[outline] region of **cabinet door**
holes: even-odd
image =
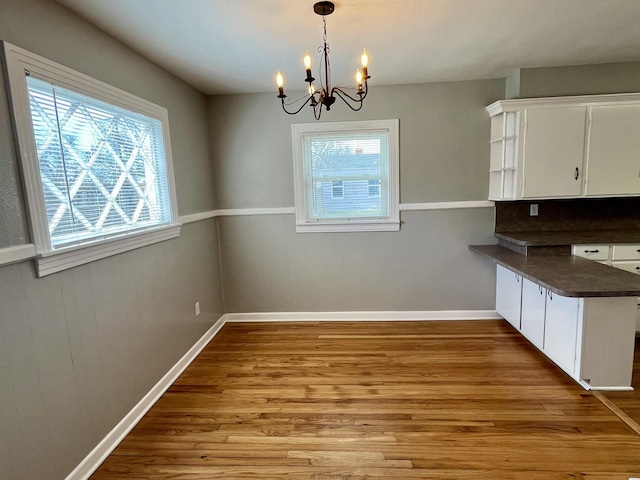
[[[590,195],[617,195],[640,194],[640,105],[620,105],[618,106],[598,106],[592,107],[588,159],[588,176],[585,194]]]
[[[511,325],[520,331],[521,292],[522,294],[522,277],[511,271],[498,265],[496,277],[496,309],[498,313],[508,321]]]
[[[560,296],[550,292],[547,297],[546,306],[546,317],[544,335],[544,346],[543,351],[547,355],[564,370],[571,375],[575,375],[576,357],[580,308],[580,299]]]
[[[540,286],[524,278],[522,284],[522,302],[521,325],[521,333],[531,342],[540,349],[543,349],[545,318],[545,310],[547,290]]]
[[[527,109],[524,133],[522,198],[567,197],[576,197],[582,195],[582,184],[586,113],[586,107],[563,107],[559,108]]]

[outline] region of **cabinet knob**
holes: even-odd
[[[597,249],[593,250],[585,250],[584,253],[599,253],[599,250]],[[640,253],[640,250],[639,251]]]
[[[640,266],[639,266],[635,268],[636,270],[640,270]]]
[[[577,181],[579,177],[579,168],[577,167],[575,168],[574,179]]]

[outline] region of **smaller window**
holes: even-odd
[[[331,184],[331,189],[332,187],[331,193],[332,199],[344,199],[344,182],[342,181],[332,181]]]
[[[399,174],[398,120],[368,121],[303,124],[292,125],[294,160],[294,172],[296,232],[376,231],[399,231]]]

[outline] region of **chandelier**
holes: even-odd
[[[313,107],[314,117],[319,121],[323,107],[328,111],[339,97],[352,111],[359,111],[362,107],[368,91],[367,81],[370,77],[368,73],[368,56],[365,49],[361,57],[362,70],[357,69],[356,76],[356,88],[331,86],[331,70],[329,58],[330,49],[327,43],[326,16],[334,12],[335,4],[329,1],[321,1],[314,4],[314,12],[322,16],[323,24],[323,46],[317,47],[320,54],[320,64],[319,68],[320,88],[316,88],[314,84],[315,79],[312,75],[311,68],[311,58],[307,51],[303,60],[306,71],[306,78],[308,94],[296,100],[290,101],[288,96],[284,92],[284,80],[282,74],[278,71],[276,77],[277,86],[283,109],[287,114],[294,115],[298,113],[308,104]],[[304,100],[306,100],[296,109],[295,105]],[[293,105],[291,112],[286,108]],[[351,90],[354,94],[349,94],[346,90]]]

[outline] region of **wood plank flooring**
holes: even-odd
[[[541,480],[558,479],[619,480],[640,476],[640,437],[591,394],[583,390],[535,349],[504,321],[289,323],[227,324],[96,472],[92,480],[121,479],[290,479],[313,480],[397,479]]]

